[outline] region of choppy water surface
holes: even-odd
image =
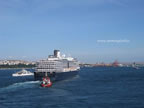
[[[40,83],[39,81],[34,81],[32,76],[28,79],[14,78],[10,75],[13,73],[20,70],[0,70],[0,108],[45,108],[43,107],[52,108],[144,108],[144,69],[142,68],[137,70],[132,68],[123,68],[101,67],[97,67],[95,68],[82,68],[79,73],[79,75],[71,79],[54,83],[52,87],[50,88],[43,88],[39,87]]]

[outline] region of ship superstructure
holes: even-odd
[[[70,57],[65,57],[64,55],[62,56],[60,55],[60,51],[58,50],[54,50],[54,55],[49,55],[47,59],[38,61],[36,65],[37,65],[37,66],[34,73],[35,73],[34,76],[35,74],[35,79],[40,79],[45,76],[49,76],[49,77],[57,79],[58,78],[59,80],[59,77],[63,77],[72,76],[76,74],[80,68],[79,65],[79,61],[78,63],[77,59]],[[66,73],[67,75],[68,76],[65,76]],[[69,76],[69,73],[71,75]],[[63,76],[61,76],[62,74]]]

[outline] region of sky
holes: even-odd
[[[87,63],[106,62],[112,62],[115,60],[122,62],[144,62],[144,0],[0,0],[0,59],[15,59],[34,60],[46,58],[49,54],[53,54],[53,49],[59,49],[63,55],[64,54],[77,58],[79,61]]]

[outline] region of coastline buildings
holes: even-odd
[[[31,65],[32,64],[33,65],[36,63],[34,62],[21,60],[0,60],[0,65],[18,65],[18,64]]]
[[[80,66],[83,67],[144,67],[144,63],[139,63],[139,62],[137,63],[133,62],[135,63],[131,62],[126,63],[128,62],[120,63],[117,61],[112,62],[114,63],[104,63],[104,62],[92,64],[85,63],[81,63]]]
[[[117,61],[112,62],[114,63],[110,63],[98,62],[94,64],[84,63],[80,63],[80,67],[144,67],[144,62],[136,62],[138,63],[134,62],[125,62],[121,63]],[[9,66],[13,65],[17,65],[21,64],[26,65],[36,65],[36,62],[35,61],[31,61],[19,60],[0,60],[0,65],[11,65]]]

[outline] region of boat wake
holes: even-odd
[[[12,92],[18,90],[30,88],[33,88],[37,86],[39,82],[40,84],[40,81],[27,81],[25,82],[21,82],[12,84],[8,86],[1,88],[0,89],[0,93],[3,92],[10,92],[11,91]]]

